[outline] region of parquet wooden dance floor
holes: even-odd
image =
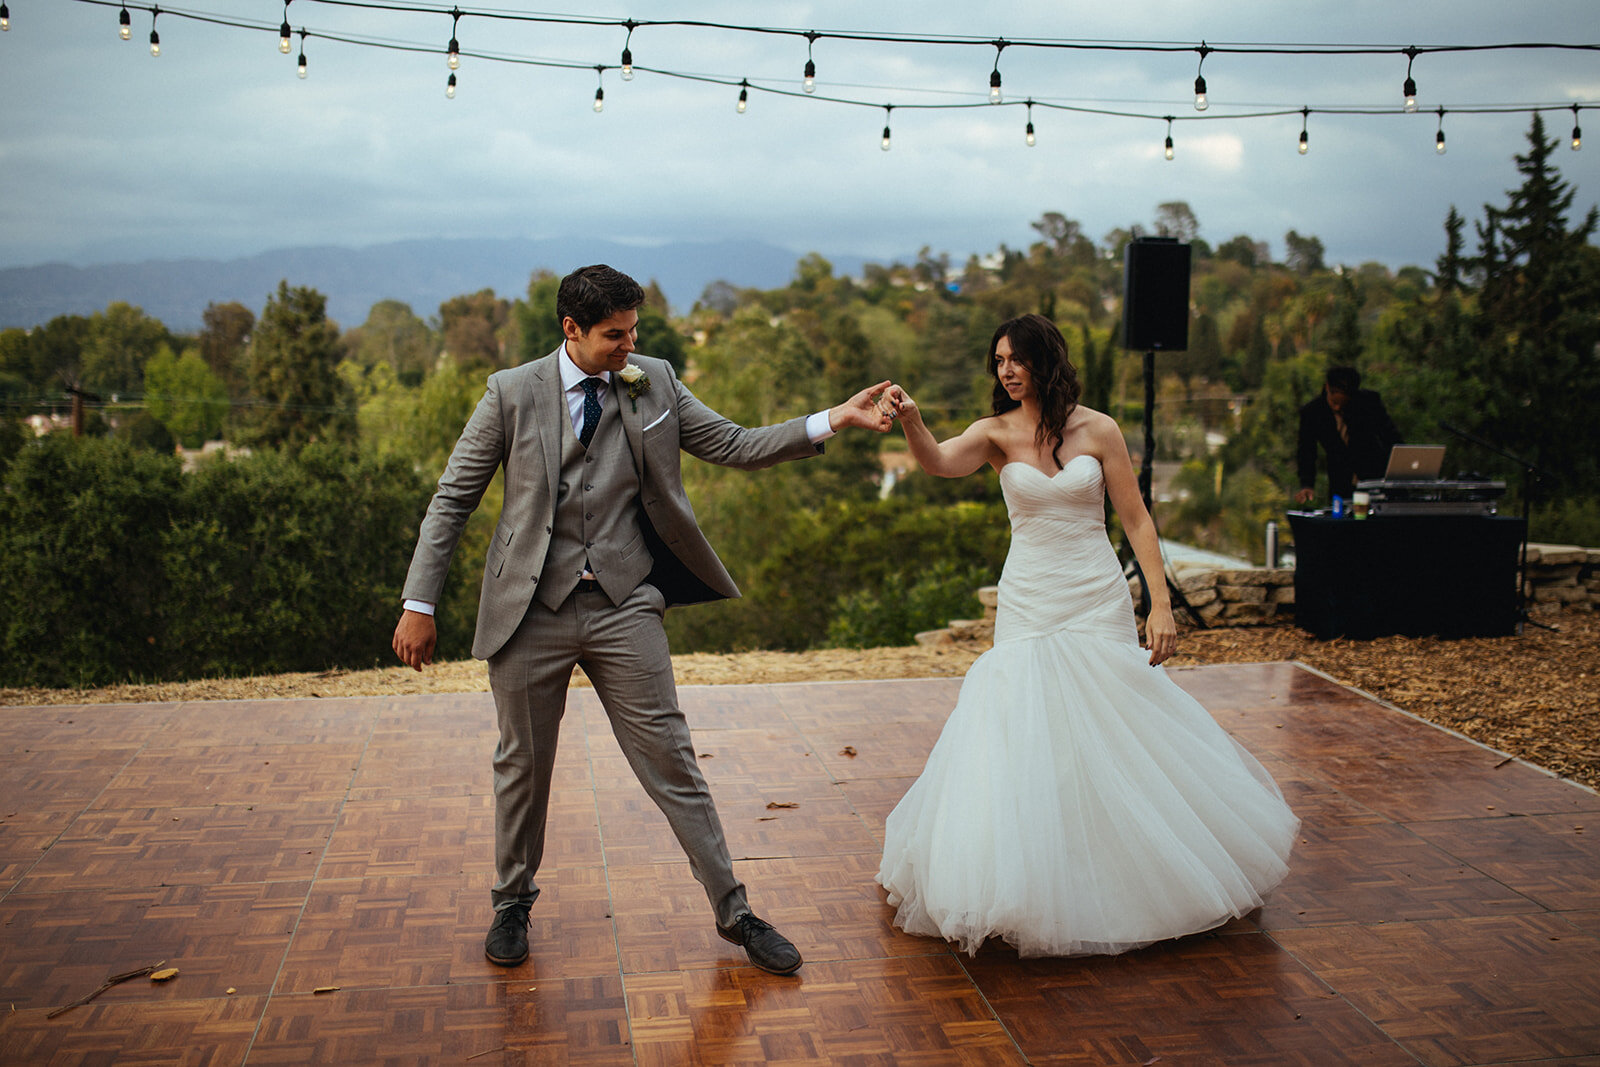
[[[886,815],[918,772],[959,689],[957,679],[686,688],[681,697],[753,906],[795,941],[808,962],[795,978],[767,976],[715,935],[706,901],[664,824],[626,767],[592,691],[574,690],[564,726],[540,901],[533,908],[529,962],[509,971],[486,963],[481,941],[491,919],[493,714],[489,695],[0,709],[0,1062],[7,1064],[1041,1064],[1600,1064],[1600,797],[1286,663],[1180,669],[1172,674],[1271,769],[1304,823],[1288,879],[1259,911],[1220,930],[1113,958],[1026,960],[991,942],[974,959],[894,929],[875,875]],[[46,1016],[117,974],[162,961],[180,970],[169,982],[135,978],[53,1019]]]

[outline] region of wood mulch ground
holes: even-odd
[[[1186,631],[1172,666],[1296,660],[1402,709],[1597,789],[1600,783],[1600,614],[1573,611],[1535,617],[1556,630],[1529,625],[1520,636],[1446,641],[1426,638],[1318,641],[1290,625]],[[90,690],[0,689],[0,706],[126,702],[333,697],[488,690],[486,670],[480,661],[438,663],[420,674],[403,667],[110,687]],[[933,648],[832,649],[799,653],[689,654],[673,657],[679,685],[736,684],[960,676],[987,645],[963,643]],[[587,684],[578,672],[573,683]]]

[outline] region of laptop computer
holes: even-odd
[[[1410,445],[1400,444],[1393,446],[1384,476],[1385,481],[1422,481],[1438,479],[1443,465],[1445,446],[1429,445]]]

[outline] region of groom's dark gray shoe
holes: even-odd
[[[780,975],[790,975],[799,969],[803,962],[800,954],[793,944],[769,924],[749,913],[738,916],[730,927],[717,926],[717,932],[724,940],[743,946],[751,963],[768,972]]]
[[[528,955],[527,930],[531,905],[526,903],[517,903],[497,911],[495,920],[485,939],[485,953],[490,962],[503,967],[515,966],[525,961]]]

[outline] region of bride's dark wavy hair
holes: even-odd
[[[995,381],[992,398],[992,415],[999,415],[1020,406],[1020,402],[1011,398],[999,380],[996,362],[996,350],[1001,338],[1009,338],[1014,357],[1028,368],[1041,411],[1036,440],[1041,447],[1048,447],[1059,469],[1062,465],[1057,453],[1062,442],[1066,421],[1076,407],[1082,390],[1076,370],[1070,362],[1065,338],[1050,320],[1038,314],[1026,314],[1004,322],[996,330],[989,345],[987,371]]]

